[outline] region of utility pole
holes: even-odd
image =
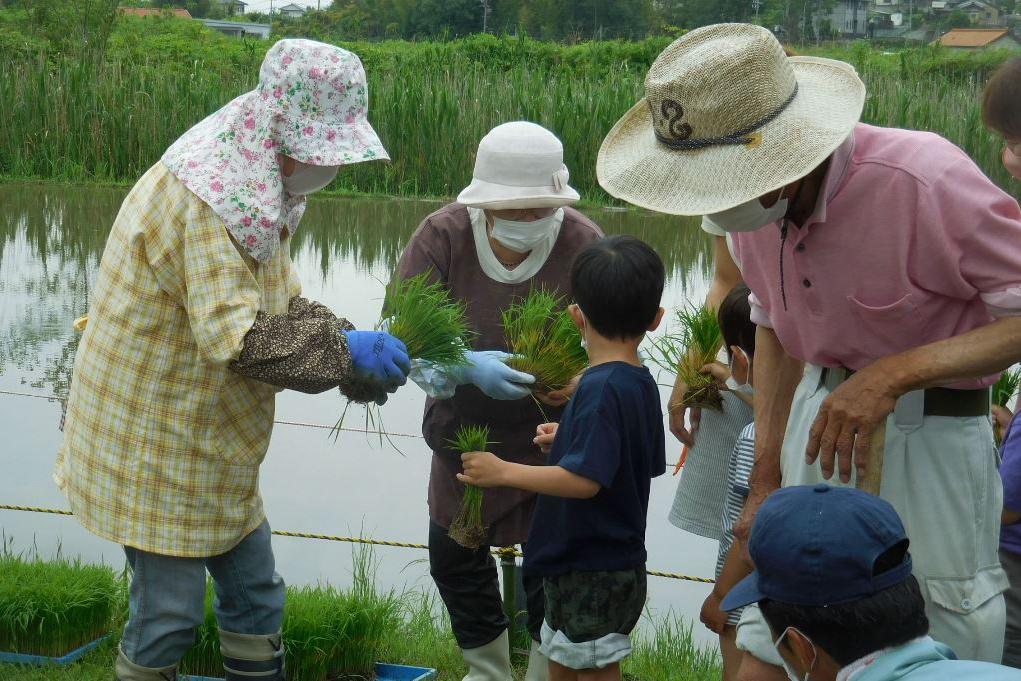
[[[480,0],[483,10],[483,33],[488,33],[488,17],[491,10],[490,0]]]
[[[762,0],[752,0],[752,5],[754,9],[755,13],[755,23],[759,24],[759,16],[760,8],[762,4]]]

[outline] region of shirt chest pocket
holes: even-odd
[[[853,320],[859,329],[855,336],[859,349],[874,349],[877,345],[892,352],[899,352],[918,345],[916,305],[913,294],[909,293],[902,296],[889,296],[894,302],[865,303],[856,296],[847,296],[847,300]]]

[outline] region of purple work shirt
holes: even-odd
[[[1010,424],[1002,446],[1002,453],[1003,459],[999,469],[1003,485],[1003,503],[1005,508],[1015,512],[1021,512],[1021,418],[1014,418]],[[1004,525],[1001,530],[1000,548],[1021,555],[1021,522],[1010,525]]]
[[[859,370],[880,358],[973,330],[1003,316],[1021,315],[1021,213],[1016,200],[994,185],[962,150],[935,134],[858,124],[851,138],[832,155],[816,210],[801,228],[791,224],[784,239],[778,222],[753,232],[732,234],[734,249],[743,276],[752,291],[752,318],[757,324],[772,328],[789,355],[815,365]],[[949,385],[966,390],[993,384],[996,376]]]

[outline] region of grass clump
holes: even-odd
[[[513,368],[533,375],[536,379],[535,390],[545,393],[561,390],[588,366],[587,352],[582,346],[582,336],[566,308],[565,300],[553,293],[542,289],[533,289],[527,297],[511,304],[503,313],[502,320],[509,351],[516,356],[508,362]]]
[[[385,652],[386,643],[404,624],[404,605],[402,597],[393,591],[381,592],[376,589],[375,573],[376,563],[369,549],[357,549],[354,555],[353,586],[343,590],[332,587],[288,587],[282,631],[286,653],[285,662],[291,681],[320,681],[340,679],[372,678],[375,664]],[[199,631],[195,645],[182,663],[182,670],[189,674],[218,677],[222,675],[223,669],[214,606],[215,598],[211,584],[207,591],[205,620]]]
[[[473,485],[466,484],[460,507],[448,530],[448,536],[461,546],[470,549],[477,549],[485,544],[488,527],[484,526],[482,510],[484,493],[482,489]],[[461,453],[489,451],[489,427],[473,425],[461,425],[450,444],[453,449]]]
[[[29,559],[5,550],[0,556],[0,650],[48,656],[61,656],[110,632],[115,626],[115,621],[122,611],[125,598],[124,584],[109,567],[90,565],[58,558],[49,562],[38,558]]]
[[[689,306],[675,312],[680,332],[665,334],[652,340],[654,351],[651,356],[652,361],[663,369],[677,375],[687,387],[681,403],[688,407],[707,407],[722,410],[722,398],[716,380],[710,375],[702,371],[702,367],[715,361],[723,342],[722,334],[716,313],[708,307]]]
[[[659,681],[718,681],[721,677],[721,665],[719,655],[715,646],[699,647],[693,639],[692,624],[675,615],[668,615],[653,622],[651,627],[633,633],[633,653],[623,664],[623,678],[632,681],[655,679]]]

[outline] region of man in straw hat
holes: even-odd
[[[763,500],[777,487],[820,482],[837,472],[846,485],[867,469],[871,434],[886,427],[881,495],[892,503],[904,520],[914,548],[915,566],[935,637],[950,644],[962,658],[999,661],[1002,649],[1006,579],[996,554],[1001,494],[989,417],[989,387],[999,371],[1021,357],[1021,211],[1013,199],[993,185],[963,152],[937,135],[859,124],[866,89],[851,67],[826,60],[787,57],[770,31],[751,25],[713,25],[686,34],[662,52],[646,77],[646,96],[615,125],[599,150],[598,181],[610,194],[637,205],[675,215],[704,215],[732,235],[737,262],[749,287],[757,336],[756,463],[740,539]]]
[[[465,681],[511,681],[508,624],[500,596],[498,574],[489,548],[523,543],[527,539],[536,503],[536,494],[507,487],[487,490],[482,510],[487,532],[480,545],[473,541],[459,543],[447,535],[466,487],[455,477],[463,471],[460,455],[449,444],[462,424],[487,424],[494,454],[509,460],[536,466],[546,461],[534,441],[538,424],[559,419],[567,399],[566,391],[536,395],[543,407],[532,398],[536,378],[507,366],[507,345],[501,314],[536,287],[570,297],[570,271],[575,255],[602,236],[601,228],[569,205],[581,198],[570,185],[562,143],[552,132],[532,122],[515,121],[496,126],[480,141],[471,183],[459,194],[457,201],[429,215],[413,235],[400,259],[396,276],[404,278],[428,272],[457,300],[466,303],[469,324],[475,333],[469,365],[446,370],[417,363],[410,377],[428,392],[422,431],[433,455],[428,494],[430,571],[450,617],[452,628],[469,669]],[[545,608],[541,577],[524,577],[528,630],[533,639],[525,681],[544,681],[549,663],[538,647]]]

